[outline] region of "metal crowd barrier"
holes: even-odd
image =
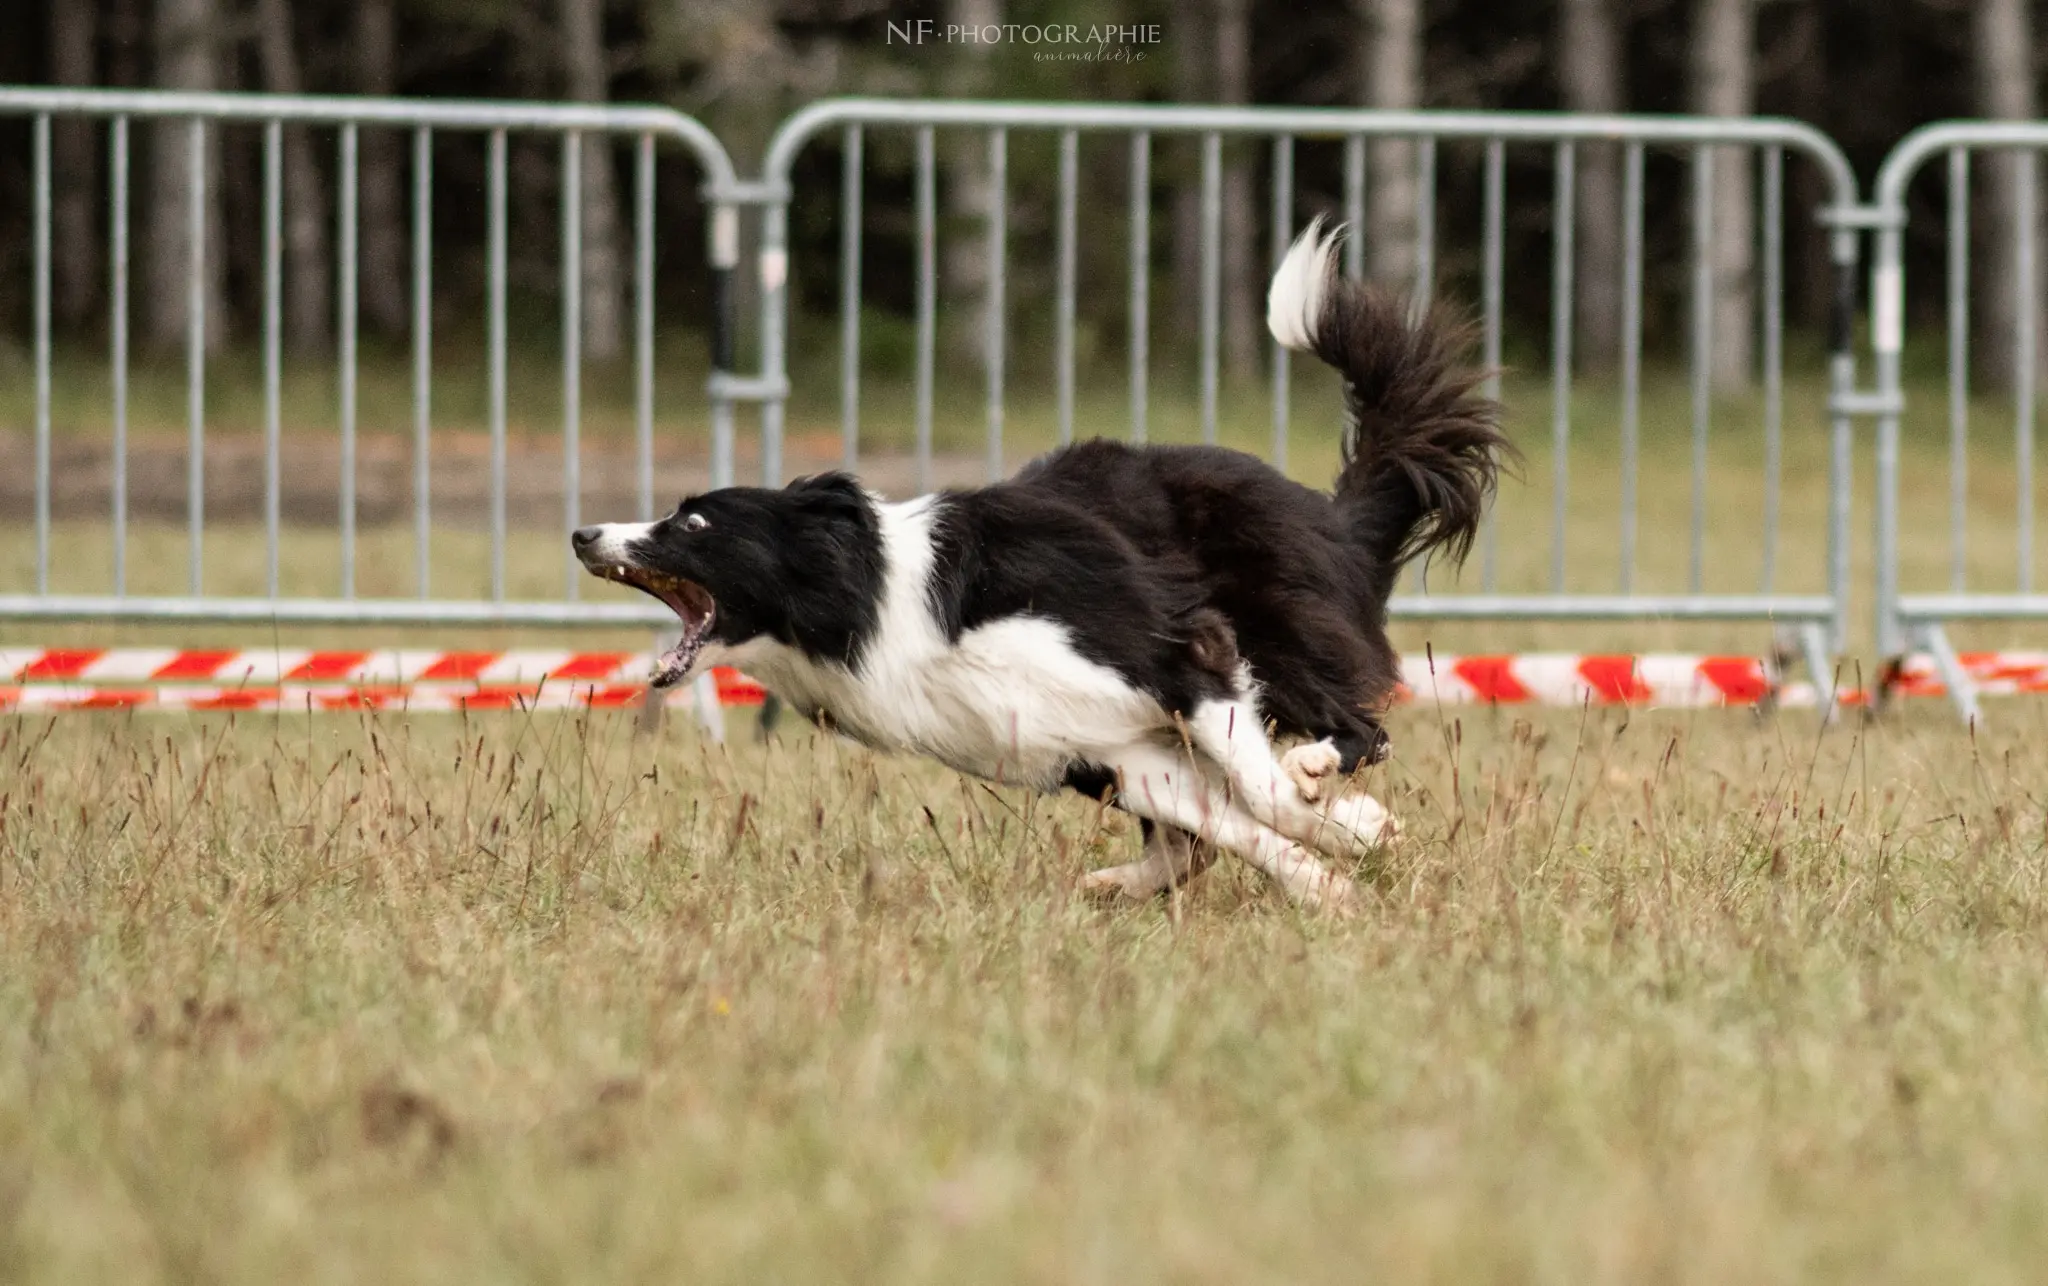
[[[1437,181],[1439,148],[1477,148],[1484,172],[1480,256],[1485,360],[1497,367],[1502,343],[1506,153],[1527,147],[1548,156],[1553,174],[1550,433],[1553,475],[1549,583],[1541,592],[1502,593],[1496,575],[1497,530],[1487,531],[1481,592],[1402,594],[1392,610],[1411,617],[1470,619],[1768,621],[1789,629],[1822,691],[1831,691],[1831,659],[1845,638],[1854,358],[1851,342],[1858,249],[1856,180],[1838,146],[1810,126],[1787,120],[1170,106],[1126,106],[844,99],[817,102],[788,118],[772,138],[763,168],[761,384],[787,386],[790,220],[800,153],[822,139],[840,147],[840,415],[846,463],[858,460],[862,402],[861,337],[864,146],[873,131],[909,131],[914,148],[915,306],[914,428],[918,487],[932,485],[936,367],[938,130],[980,131],[993,195],[983,222],[988,279],[982,318],[986,475],[1004,473],[1005,310],[1009,138],[1020,131],[1056,135],[1054,362],[1059,440],[1074,436],[1077,156],[1083,137],[1111,136],[1128,149],[1128,436],[1146,440],[1151,373],[1153,140],[1162,135],[1191,135],[1200,141],[1201,285],[1198,363],[1201,437],[1217,440],[1221,140],[1250,137],[1270,147],[1270,253],[1276,260],[1306,215],[1296,212],[1297,144],[1326,143],[1343,148],[1343,214],[1358,229],[1365,210],[1367,140],[1408,140],[1416,149],[1416,297],[1429,295],[1440,258]],[[1764,462],[1764,555],[1759,587],[1747,593],[1711,592],[1702,583],[1712,551],[1705,517],[1713,344],[1708,226],[1713,205],[1715,153],[1738,148],[1761,169],[1760,339]],[[1567,591],[1565,521],[1572,428],[1574,164],[1580,148],[1596,144],[1621,148],[1624,161],[1620,441],[1621,479],[1614,510],[1617,593]],[[1692,223],[1687,352],[1692,446],[1687,583],[1678,593],[1637,591],[1637,496],[1644,311],[1644,170],[1646,153],[1677,151],[1692,167]],[[1829,251],[1837,283],[1831,329],[1825,574],[1807,593],[1781,593],[1772,582],[1778,544],[1783,374],[1783,221],[1788,215],[1830,224]],[[1289,443],[1287,358],[1275,348],[1271,359],[1272,459],[1284,463]],[[1783,171],[1788,154],[1813,166],[1824,196],[1816,208],[1786,211]],[[771,394],[763,406],[763,477],[781,481],[784,397]]]
[[[1929,652],[1958,711],[1968,720],[1980,717],[1976,687],[1947,634],[1950,621],[2048,619],[2048,599],[2034,585],[2036,526],[2033,495],[2036,404],[2041,351],[2038,152],[2048,144],[2048,123],[1953,122],[1927,126],[1910,134],[1890,151],[1877,176],[1871,220],[1877,228],[1872,274],[1872,333],[1878,388],[1876,575],[1876,633],[1881,658],[1894,663],[1915,647]],[[1901,367],[1907,327],[1906,252],[1910,189],[1935,158],[1942,158],[1946,307],[1947,562],[1944,588],[1930,574],[1914,578],[1925,588],[1905,589],[1901,479],[1901,425],[1906,406]],[[2010,336],[1982,336],[1982,344],[2009,344],[2013,500],[2009,511],[1971,501],[1972,461],[1995,480],[2001,462],[1985,463],[1983,434],[1972,448],[1972,160],[1985,154],[2013,167],[2007,205],[1982,212],[2003,218],[2017,276]],[[1991,569],[1973,574],[1968,518],[1980,510],[2011,519],[2011,580],[1993,588]]]
[[[664,108],[230,94],[0,88],[0,115],[29,118],[32,146],[35,593],[0,593],[0,619],[573,626],[670,625],[672,616],[655,603],[578,603],[584,577],[563,539],[564,586],[558,599],[509,597],[506,574],[508,137],[524,133],[558,138],[561,150],[561,522],[565,533],[580,525],[582,147],[631,145],[633,157],[630,214],[633,383],[638,504],[643,515],[654,513],[656,149],[680,146],[702,172],[711,232],[713,375],[709,392],[715,482],[732,478],[733,403],[746,386],[731,375],[730,275],[738,253],[735,171],[722,145],[699,121]],[[112,575],[106,594],[51,593],[51,263],[52,121],[62,116],[104,121],[107,129]],[[169,597],[128,594],[131,134],[135,121],[183,122],[189,203],[185,339],[187,592]],[[208,139],[233,123],[262,129],[262,347],[266,594],[231,597],[208,593],[203,551],[206,528],[207,255],[223,252],[207,245]],[[334,594],[305,596],[280,593],[282,200],[283,129],[308,126],[335,127],[339,148],[334,192],[340,559]],[[479,136],[486,155],[488,411],[489,440],[489,595],[468,600],[438,594],[429,577],[429,551],[437,528],[430,504],[429,447],[433,425],[434,140],[440,131]],[[416,597],[357,596],[358,161],[360,134],[373,128],[411,132],[412,515]]]
[[[1150,437],[1161,359],[1153,306],[1157,139],[1183,137],[1198,149],[1200,286],[1195,362],[1201,438],[1217,440],[1225,375],[1220,354],[1224,147],[1264,147],[1266,254],[1276,259],[1307,215],[1298,178],[1306,148],[1338,149],[1337,212],[1357,227],[1366,211],[1368,145],[1397,140],[1414,148],[1414,294],[1426,300],[1447,262],[1476,263],[1486,362],[1500,361],[1508,285],[1548,280],[1548,519],[1508,538],[1547,544],[1547,583],[1502,590],[1496,561],[1502,533],[1489,526],[1474,593],[1418,585],[1393,603],[1402,616],[1487,620],[1762,621],[1788,628],[1823,689],[1846,638],[1853,417],[1877,418],[1876,639],[1883,657],[1930,650],[1963,713],[1976,714],[1974,692],[1946,632],[1949,621],[2048,618],[2048,596],[2034,589],[2033,420],[2039,367],[2037,151],[2048,144],[2048,123],[1952,122],[1915,131],[1887,156],[1869,206],[1836,144],[1806,125],[1786,120],[841,99],[815,103],[787,119],[771,140],[759,181],[741,181],[722,144],[697,120],[660,108],[0,87],[0,115],[27,120],[31,145],[34,592],[0,593],[0,619],[666,627],[656,604],[579,601],[581,572],[565,563],[559,596],[512,597],[506,575],[508,137],[543,134],[561,145],[561,525],[581,522],[581,149],[630,146],[632,365],[637,503],[655,511],[655,157],[678,146],[702,176],[711,284],[710,477],[715,486],[734,480],[736,403],[761,403],[761,476],[781,482],[789,384],[791,211],[805,149],[838,144],[838,418],[846,463],[859,463],[863,416],[862,245],[878,221],[867,192],[871,138],[893,130],[909,142],[914,331],[910,400],[917,487],[934,484],[938,373],[940,131],[974,131],[993,196],[980,220],[987,275],[980,311],[983,472],[994,478],[1011,466],[1004,443],[1012,135],[1044,136],[1057,148],[1050,199],[1053,397],[1059,441],[1102,426],[1076,424],[1083,148],[1114,147],[1127,191],[1124,228],[1089,228],[1089,245],[1120,244],[1127,276],[1112,286],[1126,308],[1127,436]],[[104,594],[52,590],[52,126],[69,116],[105,124],[112,575]],[[261,128],[264,594],[209,593],[204,560],[207,426],[206,149],[224,126]],[[183,123],[191,255],[185,268],[185,593],[129,594],[128,467],[134,122]],[[335,243],[340,567],[333,593],[282,593],[280,512],[283,255],[282,130],[314,126],[336,130]],[[410,134],[413,598],[356,594],[358,159],[363,130]],[[433,423],[434,142],[442,132],[476,137],[483,151],[489,450],[489,591],[450,597],[428,575],[438,523],[428,479]],[[1709,589],[1708,445],[1716,429],[1710,248],[1717,157],[1735,148],[1759,177],[1756,329],[1760,433],[1762,565],[1754,591]],[[1576,167],[1595,145],[1621,155],[1622,247],[1612,593],[1567,586],[1566,515],[1572,480]],[[1935,157],[1946,158],[1948,583],[1903,585],[1901,449],[1909,190]],[[1987,151],[2015,158],[2007,226],[2020,279],[2011,334],[1974,338],[2012,346],[2013,577],[1993,590],[1972,569],[1972,487],[1997,483],[1970,431],[1972,157]],[[1819,532],[1780,532],[1784,448],[1783,231],[1789,219],[1823,223],[1835,282],[1827,362],[1826,515]],[[1686,541],[1685,585],[1670,591],[1639,586],[1646,280],[1682,281],[1690,498],[1686,522],[1660,524],[1667,542]],[[1547,273],[1516,273],[1505,260],[1508,156],[1548,166],[1551,219]],[[1673,155],[1690,170],[1689,259],[1659,266],[1644,213],[1646,158]],[[742,221],[759,207],[760,366],[736,372],[734,285]],[[1480,199],[1474,245],[1453,245],[1439,175],[1458,159],[1475,163]],[[1875,389],[1857,389],[1854,348],[1859,238],[1875,229],[1871,283]],[[1268,349],[1269,456],[1284,466],[1290,445],[1289,360]],[[1786,593],[1775,575],[1781,539],[1825,541],[1821,581]],[[1788,200],[1788,157],[1819,176],[1807,203]]]

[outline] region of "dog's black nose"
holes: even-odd
[[[595,542],[601,534],[601,528],[597,526],[587,526],[575,530],[572,534],[572,548],[579,553]]]

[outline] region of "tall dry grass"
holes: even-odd
[[[1796,717],[1402,712],[1395,759],[1372,784],[1410,824],[1404,844],[1364,870],[1365,904],[1350,921],[1307,919],[1228,863],[1174,904],[1101,910],[1072,892],[1080,871],[1131,852],[1130,827],[1072,799],[1035,799],[805,736],[718,751],[681,726],[640,739],[624,717],[11,718],[0,727],[0,1273],[17,1281],[796,1281],[2033,1281],[2048,1249],[2048,990],[2044,983],[2043,715],[2021,706],[1974,740],[1937,712],[1824,733]]]

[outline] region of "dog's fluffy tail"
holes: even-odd
[[[1456,562],[1469,553],[1503,461],[1514,453],[1500,428],[1500,405],[1477,391],[1486,373],[1466,363],[1473,329],[1437,309],[1413,320],[1404,301],[1387,291],[1341,278],[1336,260],[1343,228],[1326,229],[1318,217],[1291,247],[1271,280],[1267,327],[1289,349],[1313,353],[1343,374],[1347,417],[1336,499],[1348,512],[1356,539],[1372,554],[1390,590],[1399,567],[1417,556],[1439,550]]]

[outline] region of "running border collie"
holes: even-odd
[[[681,640],[659,658],[654,684],[669,687],[704,663],[737,666],[803,713],[876,749],[922,753],[965,773],[1049,791],[1072,786],[1138,815],[1146,836],[1141,860],[1088,875],[1088,888],[1142,898],[1192,879],[1216,848],[1240,855],[1304,905],[1343,905],[1352,883],[1324,859],[1346,866],[1399,833],[1389,813],[1368,794],[1341,790],[1351,772],[1389,752],[1378,717],[1394,694],[1399,668],[1385,629],[1387,600],[1405,563],[1438,550],[1455,561],[1467,553],[1507,452],[1496,404],[1475,392],[1482,375],[1464,363],[1471,333],[1440,314],[1413,319],[1403,300],[1338,275],[1339,228],[1326,233],[1319,219],[1291,247],[1270,284],[1267,325],[1281,345],[1315,354],[1343,374],[1346,408],[1342,467],[1331,495],[1296,484],[1252,456],[1218,448],[1088,441],[1043,456],[1006,483],[889,503],[838,472],[800,480],[780,490],[734,487],[688,498],[661,522],[588,526],[572,534],[574,549],[591,573],[633,586],[664,602],[681,618]],[[1302,741],[1282,755],[1273,736]]]

